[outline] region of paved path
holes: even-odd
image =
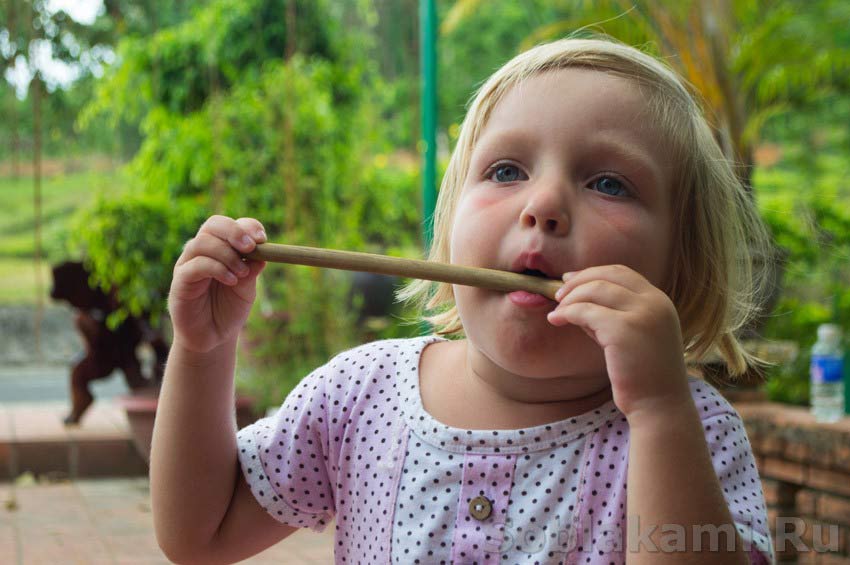
[[[70,367],[53,365],[39,366],[5,365],[0,367],[0,403],[56,401],[69,400]],[[126,394],[128,390],[122,373],[116,371],[107,378],[94,381],[90,384],[90,389],[96,399],[107,399]]]
[[[0,472],[0,565],[82,565],[169,564],[156,544],[153,528],[147,477],[105,478],[53,482],[37,481],[28,472],[13,482],[3,481]],[[85,465],[106,465],[106,451],[83,453],[84,440],[127,439],[126,418],[111,399],[128,391],[120,373],[92,384],[96,400],[79,427],[64,428],[60,419],[68,410],[68,369],[64,367],[0,366],[0,465],[9,466],[9,446],[3,439],[38,445],[28,454],[46,464],[50,450],[77,443],[81,452],[74,459],[81,475]],[[307,530],[297,532],[280,544],[243,563],[251,564],[315,565],[333,563],[333,523],[321,535]],[[48,474],[67,478],[69,472]],[[19,453],[20,464],[25,458]],[[68,464],[59,466],[67,471]]]
[[[153,532],[147,477],[126,479],[102,479],[46,484],[0,483],[0,560],[5,565],[104,564],[169,564],[157,546]],[[272,564],[313,565],[333,563],[333,523],[321,535],[304,529],[259,555],[243,562],[250,564]]]

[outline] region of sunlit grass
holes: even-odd
[[[0,262],[0,305],[24,305],[35,304],[38,295],[37,288],[35,262],[30,258],[11,258],[1,257]],[[42,286],[41,291],[45,305],[50,303],[49,295],[51,282],[51,276],[50,265],[46,262],[42,262],[41,275]]]
[[[66,228],[75,211],[88,204],[98,192],[119,193],[126,191],[125,181],[119,169],[101,160],[91,159],[74,162],[72,166],[60,161],[46,163],[42,186],[42,295],[47,303],[51,281],[50,262],[64,260],[63,240],[67,233]],[[37,295],[35,260],[35,209],[33,179],[29,173],[16,178],[12,177],[5,167],[0,178],[0,194],[2,198],[0,208],[0,304],[35,304]]]

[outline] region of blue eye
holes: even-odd
[[[611,196],[628,196],[629,192],[622,182],[611,176],[602,176],[592,181],[591,186],[594,189],[604,194]]]
[[[527,180],[527,177],[523,179],[524,175],[517,166],[509,164],[499,164],[492,168],[488,178],[496,182],[505,183],[513,182],[520,180]]]

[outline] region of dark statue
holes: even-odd
[[[105,378],[118,368],[123,372],[127,385],[132,390],[160,386],[169,347],[161,332],[152,328],[146,318],[128,317],[114,331],[107,326],[105,318],[119,306],[114,291],[107,294],[100,290],[91,288],[88,283],[89,275],[81,262],[65,262],[53,267],[53,286],[51,290],[51,299],[68,301],[75,310],[75,325],[84,342],[85,351],[74,360],[70,377],[71,409],[64,421],[66,425],[77,424],[94,399],[89,387],[91,381]],[[137,355],[137,347],[144,343],[150,344],[156,356],[151,375],[143,375],[142,366]]]
[[[89,275],[82,263],[68,261],[53,267],[53,285],[50,298],[67,301],[75,310],[75,325],[84,342],[85,350],[73,363],[70,377],[71,409],[64,421],[67,425],[77,424],[94,399],[89,387],[91,381],[108,377],[117,369],[122,371],[128,387],[133,391],[148,387],[160,387],[170,346],[160,331],[152,328],[146,317],[128,317],[114,331],[107,326],[106,319],[119,306],[114,290],[108,294],[88,285]],[[400,280],[396,277],[359,272],[354,274],[348,304],[358,310],[358,325],[362,326],[368,318],[388,316],[394,307],[393,293]],[[155,354],[155,361],[151,375],[144,375],[137,353],[138,345],[149,343]]]

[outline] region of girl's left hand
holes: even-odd
[[[549,322],[556,326],[575,324],[603,348],[608,375],[612,385],[614,402],[628,419],[639,413],[656,414],[658,410],[685,402],[692,402],[687,379],[680,323],[675,307],[667,295],[634,270],[622,265],[603,265],[564,275],[564,285],[556,295],[559,305],[547,315]]]

